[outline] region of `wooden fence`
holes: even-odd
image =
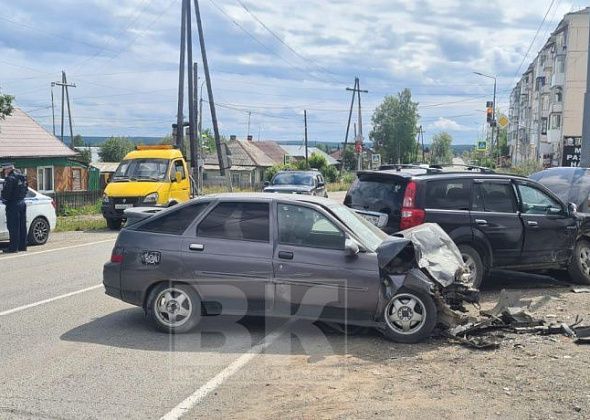
[[[87,206],[95,205],[102,197],[102,191],[74,191],[72,192],[58,192],[51,194],[47,194],[54,199],[56,207],[56,211],[58,215],[63,215],[66,209],[78,209]]]

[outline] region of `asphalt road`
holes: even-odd
[[[312,323],[254,319],[205,319],[196,331],[175,337],[155,332],[145,322],[142,310],[106,296],[101,285],[102,265],[108,259],[116,236],[110,232],[54,234],[47,246],[34,248],[25,254],[0,256],[0,418],[51,418],[68,419],[91,418],[231,418],[400,417],[419,415],[447,418],[458,416],[501,417],[582,417],[590,411],[589,367],[585,351],[564,339],[557,344],[546,337],[533,342],[517,338],[495,353],[479,353],[450,344],[440,338],[416,345],[400,345],[388,342],[374,332],[349,337],[320,329]],[[515,289],[533,299],[550,293],[555,303],[548,309],[570,323],[575,315],[590,316],[590,295],[572,295],[566,285],[546,277],[498,273],[492,285],[484,293],[484,305],[492,305],[500,288]],[[527,396],[506,401],[511,391],[522,386]],[[474,394],[491,396],[485,401],[472,398]],[[454,404],[441,404],[441,397],[450,398]],[[529,352],[535,352],[535,358],[527,360]]]

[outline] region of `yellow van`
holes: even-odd
[[[137,146],[137,150],[130,152],[121,162],[104,192],[102,206],[102,213],[105,218],[110,229],[119,229],[125,219],[124,210],[132,207],[145,206],[152,206],[165,207],[189,200],[191,193],[191,184],[187,164],[180,150],[168,145],[159,145],[157,146]]]

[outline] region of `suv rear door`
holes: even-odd
[[[524,233],[522,221],[518,213],[518,206],[513,185],[509,179],[475,179],[474,184],[471,217],[472,227],[475,238],[486,238],[492,250],[495,266],[512,265],[518,263],[521,257],[524,238]]]
[[[385,173],[359,173],[357,178],[348,191],[344,201],[345,205],[353,209],[380,213],[388,215],[387,225],[382,228],[388,234],[399,232],[402,205],[406,186],[408,181],[407,177],[392,174],[383,172]]]
[[[437,223],[445,230],[454,241],[462,240],[466,239],[471,241],[472,235],[470,214],[472,183],[472,179],[462,178],[445,178],[443,179],[429,179],[426,183],[426,187],[423,198],[424,208],[426,214],[425,223]]]
[[[520,204],[521,215],[525,231],[525,236],[523,252],[523,264],[544,262],[551,263],[566,261],[569,257],[575,241],[577,230],[577,220],[568,213],[566,206],[559,200],[531,182],[523,181],[516,181]]]

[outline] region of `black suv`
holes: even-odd
[[[471,272],[471,280],[477,288],[491,268],[507,268],[522,271],[533,271],[547,269],[568,269],[573,280],[590,285],[590,228],[582,216],[576,213],[575,205],[565,204],[554,194],[539,183],[523,177],[482,172],[444,172],[439,169],[404,168],[396,170],[358,172],[358,177],[348,191],[344,203],[390,234],[427,222],[438,223],[457,244]]]
[[[325,181],[321,173],[315,169],[308,171],[280,171],[274,176],[270,182],[264,182],[264,192],[269,192],[311,195],[323,197],[327,197]]]

